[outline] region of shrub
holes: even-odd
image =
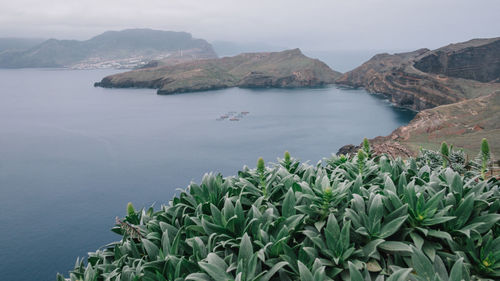
[[[418,156],[416,160],[421,161],[428,165],[431,169],[435,169],[440,166],[445,166],[447,165],[455,171],[461,174],[465,173],[468,166],[473,165],[471,161],[468,162],[466,158],[465,152],[461,149],[456,150],[451,147],[448,152],[448,156],[444,159],[442,152],[441,154],[435,151],[421,148]],[[474,176],[475,174],[471,175]]]
[[[237,176],[224,178],[220,175],[206,174],[199,185],[194,183],[158,211],[151,208],[136,211],[131,207],[127,208],[128,215],[122,219],[117,218],[117,225],[111,230],[122,236],[121,240],[90,254],[86,264],[79,259],[70,274],[71,280],[109,280],[113,281],[150,280],[259,280],[351,280],[355,281],[376,280],[465,280],[494,279],[500,277],[500,188],[497,179],[483,180],[479,171],[467,176],[440,164],[431,166],[427,157],[411,158],[406,161],[381,156],[371,157],[362,149],[355,157],[333,156],[315,165],[303,164],[289,156],[266,168],[260,158],[256,169],[243,168]],[[61,274],[57,280],[64,280]]]

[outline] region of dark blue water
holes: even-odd
[[[153,90],[113,89],[94,88],[92,83],[115,71],[107,70],[83,71],[26,69],[22,70],[0,70],[0,272],[1,280],[15,281],[54,280],[56,272],[68,272],[77,257],[81,256],[119,238],[108,230],[113,226],[115,216],[124,216],[127,202],[132,201],[136,207],[165,204],[174,194],[176,188],[184,188],[191,180],[198,181],[205,172],[214,171],[233,176],[243,165],[253,166],[260,155],[268,161],[274,161],[288,149],[294,157],[315,162],[337,151],[344,144],[359,143],[363,138],[389,134],[393,129],[408,122],[413,116],[412,112],[396,109],[385,101],[360,90],[345,90],[334,87],[317,89],[283,90],[271,89],[261,90],[233,89],[158,97]],[[229,111],[250,111],[241,121],[216,121],[217,117]]]

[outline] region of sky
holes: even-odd
[[[454,42],[460,42],[474,38],[495,37],[500,36],[500,0],[295,0],[127,0],[0,0],[0,37],[34,37],[83,40],[108,30],[119,30],[129,28],[148,28],[190,32],[193,36],[211,41],[254,42],[265,42],[272,45],[304,48],[310,50],[364,50],[369,49],[412,50],[423,47],[436,48]]]

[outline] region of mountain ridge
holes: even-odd
[[[211,46],[206,40],[193,38],[191,34],[184,32],[165,31],[148,29],[126,29],[119,31],[108,31],[83,41],[50,39],[26,50],[5,52],[0,54],[0,68],[50,67],[89,68],[108,68],[112,67],[123,68],[132,68],[143,65],[152,60],[159,59],[167,60],[174,59],[181,61],[186,61],[203,58],[213,58],[218,57]]]
[[[417,111],[481,96],[491,93],[491,88],[496,88],[495,83],[500,78],[500,37],[485,39],[475,39],[460,43],[453,44],[434,50],[430,50],[425,48],[410,52],[394,54],[377,54],[369,60],[353,70],[346,73],[336,80],[336,83],[354,87],[362,87],[373,93],[381,93],[385,95],[396,105],[409,108]],[[448,69],[443,65],[448,55],[453,56],[456,65],[465,66],[475,63],[474,68],[468,71],[452,75],[441,69]],[[484,75],[478,73],[485,68],[491,79],[471,79],[475,76]],[[486,54],[483,59],[479,58],[470,59],[469,54],[479,52]],[[487,65],[493,64],[493,67],[483,67]],[[422,71],[418,67],[429,71]]]

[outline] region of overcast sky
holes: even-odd
[[[463,41],[473,38],[500,36],[500,0],[283,0],[123,0],[0,0],[0,37],[36,37],[64,39],[86,39],[108,30],[118,30],[128,28],[149,28],[190,32],[194,36],[212,41],[219,40],[241,42],[266,42],[273,45],[319,50],[366,49],[410,50],[422,47],[436,48],[449,43]]]

